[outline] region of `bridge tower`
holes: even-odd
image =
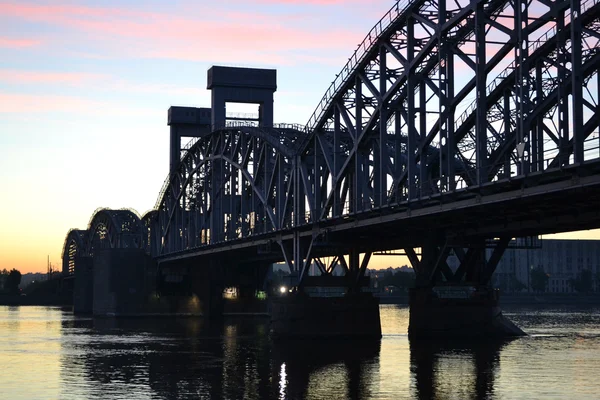
[[[212,126],[214,130],[224,127],[228,122],[226,111],[226,105],[230,102],[238,103],[259,104],[258,118],[243,119],[245,121],[256,121],[258,126],[269,127],[273,126],[273,94],[276,90],[276,70],[270,69],[261,69],[214,66],[207,72],[207,89],[211,90]],[[233,120],[240,119],[234,117]]]
[[[188,138],[201,137],[211,133],[211,128],[211,108],[201,108],[173,106],[168,109],[168,125],[170,128],[170,166],[169,171],[170,175],[177,169],[181,156],[181,140],[184,136]]]

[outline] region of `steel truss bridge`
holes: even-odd
[[[153,211],[141,217],[131,210],[98,210],[86,230],[72,230],[66,238],[63,258],[66,270],[74,270],[77,255],[90,255],[99,247],[133,247],[146,249],[162,266],[185,261],[201,264],[207,260],[285,262],[297,273],[300,287],[309,279],[310,264],[315,263],[323,276],[340,264],[351,287],[361,279],[373,252],[400,249],[409,257],[422,286],[441,281],[487,283],[511,238],[600,227],[600,0],[400,0],[375,25],[328,88],[306,126],[280,125],[269,127],[230,125],[195,140],[186,150],[176,171],[167,179]],[[445,261],[451,251],[458,256],[461,265],[454,273]],[[495,249],[486,259],[485,248]]]

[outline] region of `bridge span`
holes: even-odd
[[[173,107],[168,111],[171,134],[171,169],[153,210],[141,217],[131,210],[101,210],[94,214],[86,230],[72,230],[67,236],[63,253],[64,273],[98,276],[98,265],[113,265],[116,256],[97,256],[107,249],[139,250],[140,259],[127,261],[154,270],[164,287],[185,287],[187,291],[213,293],[202,301],[214,303],[227,282],[243,286],[251,270],[252,279],[264,277],[266,264],[285,262],[294,275],[294,294],[315,293],[314,287],[342,287],[346,298],[364,295],[365,272],[373,252],[401,249],[409,259],[417,276],[417,287],[411,296],[411,331],[420,335],[446,329],[453,322],[439,312],[439,287],[472,288],[475,300],[450,315],[463,323],[467,314],[483,325],[496,311],[497,293],[490,288],[490,277],[512,238],[600,227],[600,0],[506,0],[454,1],[400,0],[375,25],[333,81],[305,126],[273,123],[273,93],[277,87],[275,70],[216,67],[209,69],[207,86],[212,92],[212,108]],[[233,115],[226,110],[228,102],[258,103],[258,115]],[[453,253],[461,260],[458,269],[451,269],[446,260]],[[337,265],[345,271],[345,277],[331,276]],[[279,314],[284,321],[291,307],[288,303]],[[181,137],[194,139],[181,149]],[[81,297],[91,289],[80,288]]]

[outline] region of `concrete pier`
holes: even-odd
[[[522,330],[504,316],[498,305],[499,290],[489,288],[477,288],[470,286],[458,285],[428,288],[416,288],[411,290],[409,298],[410,309],[409,326],[409,338],[493,337],[513,337],[526,335]]]
[[[299,293],[275,298],[272,303],[271,316],[271,333],[274,338],[327,337],[348,338],[381,338],[381,329],[379,311],[379,301],[369,293],[364,293],[349,295],[342,297],[312,297]]]
[[[79,256],[76,261],[77,267],[74,272],[73,295],[73,311],[77,314],[91,314],[93,311],[93,295],[94,291],[93,278],[93,258]]]

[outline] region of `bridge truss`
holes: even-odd
[[[600,0],[413,0],[401,0],[373,27],[326,92],[304,129],[288,126],[261,127],[228,126],[198,140],[186,151],[176,172],[169,177],[159,197],[156,211],[142,222],[148,233],[144,242],[153,256],[165,263],[197,257],[232,257],[287,262],[303,282],[313,261],[323,275],[328,275],[339,264],[353,283],[361,280],[372,252],[403,247],[424,285],[436,280],[487,282],[512,236],[600,227],[597,205],[600,200],[600,54]],[[444,260],[452,251],[462,261],[458,271],[451,272]],[[484,260],[485,248],[494,247],[491,258]]]

